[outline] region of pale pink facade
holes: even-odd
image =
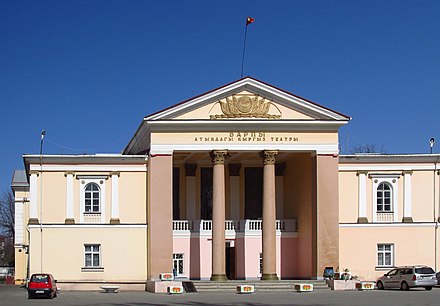
[[[27,184],[12,183],[16,198],[16,260],[17,282],[23,281],[29,273],[48,271],[56,275],[62,288],[93,288],[108,281],[132,288],[159,279],[161,273],[173,272],[181,279],[210,279],[216,281],[231,279],[321,279],[325,266],[341,270],[347,268],[362,279],[371,280],[396,265],[413,264],[427,264],[437,269],[439,263],[437,225],[439,214],[439,156],[434,154],[424,155],[339,155],[338,129],[349,122],[349,117],[260,81],[247,77],[145,117],[122,154],[69,156],[53,155],[24,155]],[[67,255],[58,258],[60,246]]]

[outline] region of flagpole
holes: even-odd
[[[241,73],[240,78],[244,77],[243,76],[244,63],[245,57],[246,42],[247,34],[248,23],[246,21],[245,29],[244,42],[243,49],[242,60],[241,69]]]

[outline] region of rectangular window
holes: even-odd
[[[176,253],[178,254],[173,254],[173,266],[175,275],[184,275],[184,254],[180,253]]]
[[[101,266],[100,245],[98,244],[95,244],[91,245],[84,245],[85,250],[84,255],[85,253],[85,259],[84,263],[86,268],[100,268]]]
[[[394,245],[392,244],[378,244],[377,247],[377,266],[380,267],[390,267],[394,266]]]

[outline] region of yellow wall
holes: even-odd
[[[82,228],[74,225],[61,227],[43,228],[43,263],[42,271],[52,273],[58,281],[84,281],[88,280],[99,281],[142,281],[146,279],[146,265],[147,261],[146,246],[147,241],[146,234],[146,228],[126,228],[118,226],[110,226],[102,228],[96,227],[90,227]],[[102,272],[83,272],[84,263],[84,244],[101,244],[101,263],[104,268]],[[31,228],[31,274],[41,272],[41,234],[39,226]]]
[[[359,276],[360,280],[374,280],[378,277],[392,268],[377,268],[377,244],[386,243],[390,243],[394,244],[395,266],[410,265],[420,264],[421,265],[428,265],[435,269],[435,231],[434,226],[429,227],[421,225],[420,226],[392,227],[348,227],[340,228],[340,242],[339,246],[340,262],[339,270],[347,268],[355,275]],[[439,258],[438,253],[437,256],[437,265]]]

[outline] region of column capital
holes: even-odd
[[[73,171],[66,171],[64,174],[65,178],[66,177],[69,175],[73,175],[71,176],[75,175],[75,172]]]
[[[116,171],[112,171],[111,173],[110,171],[110,176],[114,176],[115,175],[119,177],[120,176],[120,172]]]
[[[274,165],[276,161],[276,157],[278,153],[278,150],[265,150],[260,153],[260,155],[263,160],[263,164],[266,165]]]
[[[356,175],[358,176],[362,174],[363,175],[367,175],[368,173],[369,172],[364,170],[361,170],[357,171]]]
[[[224,164],[226,160],[226,159],[229,155],[227,150],[214,150],[210,152],[210,155],[212,162],[213,165],[222,164]]]
[[[409,170],[404,170],[402,173],[402,175],[412,175],[413,173],[413,171]]]
[[[39,176],[40,171],[36,170],[33,170],[29,171],[30,176],[31,175],[34,175]]]
[[[188,176],[196,176],[196,172],[197,168],[198,165],[195,163],[185,163],[185,175]]]

